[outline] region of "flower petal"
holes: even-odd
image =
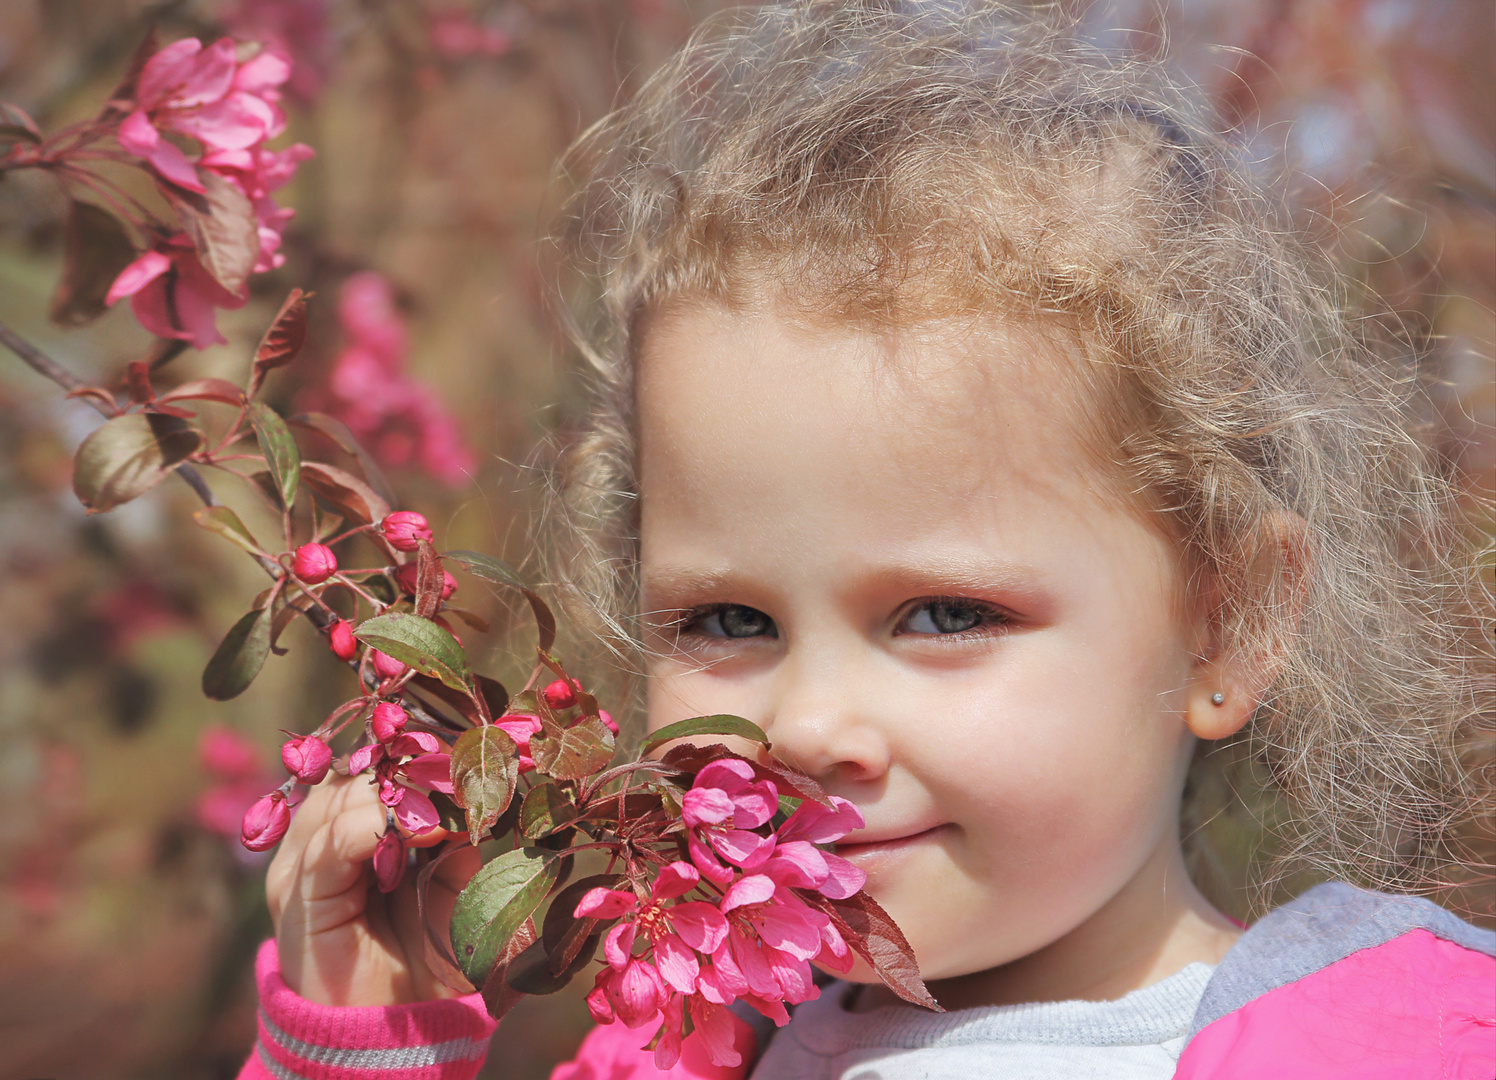
[[[821,893],[831,899],[847,899],[864,887],[867,877],[866,872],[855,866],[845,859],[829,853],[823,853],[823,857],[828,869],[827,879],[817,888]]]
[[[434,754],[440,751],[442,744],[432,733],[421,731],[406,731],[397,735],[388,742],[388,749],[391,757],[396,758],[421,754]]]
[[[678,935],[695,950],[707,954],[713,953],[719,948],[727,933],[727,923],[721,912],[711,903],[696,901],[678,904],[669,909],[671,923]]]
[[[727,1010],[701,996],[693,996],[688,1000],[694,1031],[687,1039],[699,1040],[713,1065],[723,1068],[732,1068],[740,1065],[743,1060],[742,1054],[736,1047],[738,1028],[731,1013]]]
[[[654,943],[654,961],[663,980],[682,994],[695,992],[697,977],[699,973],[699,963],[694,952],[675,934],[667,933],[660,936]]]
[[[124,268],[112,284],[106,296],[106,303],[111,306],[124,297],[136,294],[150,282],[159,277],[170,269],[171,261],[164,253],[152,250],[145,253]]]
[[[654,1021],[660,1008],[667,1001],[667,992],[655,967],[647,962],[635,959],[629,962],[618,978],[610,983],[610,1000],[620,1020],[629,1028],[639,1028]]]
[[[202,44],[197,38],[182,38],[166,46],[153,55],[142,68],[136,83],[136,98],[145,108],[153,107],[164,94],[184,81],[196,66],[195,58],[202,48]]]
[[[820,927],[803,912],[785,903],[777,902],[762,906],[750,914],[749,919],[766,945],[785,952],[800,960],[811,960],[821,951]]]
[[[415,757],[401,766],[401,772],[409,782],[447,794],[452,794],[454,789],[451,779],[450,755],[446,753],[431,752]],[[426,733],[410,733],[410,735],[398,737],[394,742],[399,743],[403,738]]]
[[[781,841],[804,840],[816,844],[834,842],[853,830],[865,827],[863,816],[855,804],[841,797],[832,796],[830,808],[808,799],[803,802],[778,831]]]
[[[601,919],[617,918],[635,909],[637,905],[637,898],[633,893],[597,887],[587,891],[574,909],[573,918],[591,917]]]
[[[411,834],[417,834],[426,832],[440,824],[440,816],[429,798],[422,792],[409,788],[404,788],[405,795],[393,811],[397,822],[401,828]]]
[[[755,775],[752,766],[745,761],[735,758],[722,758],[708,764],[699,771],[693,782],[693,789],[718,788],[731,795],[740,791],[752,781]]]
[[[750,875],[742,878],[728,889],[720,905],[721,910],[724,914],[739,907],[764,903],[773,897],[777,887],[772,879],[763,875]]]
[[[789,1004],[797,1004],[816,999],[821,991],[814,984],[811,969],[806,960],[772,947],[765,947],[764,954],[769,966],[782,990],[782,1000]]]
[[[735,808],[732,799],[726,792],[716,788],[694,788],[684,794],[682,801],[682,818],[687,825],[692,827],[704,824],[718,825],[727,821],[733,816]]]
[[[199,193],[204,193],[206,189],[199,178],[192,162],[172,143],[162,140],[151,153],[148,159],[159,175],[177,186]]]
[[[781,995],[781,989],[759,944],[751,940],[741,931],[734,927],[729,932],[728,943],[731,953],[751,992],[762,997],[778,999]]]
[[[765,862],[775,849],[775,837],[761,837],[754,833],[735,829],[725,830],[712,829],[706,832],[706,839],[719,855],[728,861],[745,869],[753,869]]]
[[[736,828],[743,829],[756,828],[770,820],[778,810],[778,796],[776,786],[771,781],[763,781],[753,784],[733,797],[735,812],[733,823]]]
[[[638,927],[632,922],[624,922],[610,929],[605,937],[604,944],[604,956],[609,965],[618,971],[622,971],[630,962],[632,948]]]
[[[651,889],[651,899],[657,901],[676,898],[690,891],[700,880],[700,872],[688,862],[676,861],[665,866],[661,869]]]
[[[692,861],[706,879],[724,888],[733,881],[735,874],[731,869],[723,866],[714,856],[708,846],[701,841],[694,829],[687,832],[687,848]]]
[[[826,858],[820,850],[807,841],[793,841],[786,843],[781,839],[777,845],[773,856],[764,864],[762,871],[777,883],[793,887],[816,888],[826,881],[829,872]]]
[[[155,150],[160,141],[160,135],[156,128],[152,125],[146,112],[138,108],[122,122],[117,133],[117,138],[122,148],[138,157],[146,158]]]

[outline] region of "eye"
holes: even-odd
[[[743,605],[726,604],[696,611],[687,615],[682,626],[682,634],[694,633],[702,636],[731,639],[746,639],[758,637],[778,638],[777,628],[772,618],[760,610]]]
[[[910,608],[898,624],[895,633],[908,633],[928,635],[953,635],[986,628],[997,628],[1010,621],[1000,609],[979,601],[955,598],[939,598],[920,601]]]

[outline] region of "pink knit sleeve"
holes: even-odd
[[[488,1016],[480,995],[394,1006],[338,1007],[319,1005],[299,997],[281,980],[274,941],[265,942],[258,953],[256,973],[260,1005],[257,1043],[238,1080],[472,1080],[481,1067],[496,1023]]]

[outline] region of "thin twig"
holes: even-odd
[[[70,392],[80,389],[86,385],[83,381],[59,365],[34,346],[18,335],[7,326],[0,322],[0,341],[21,359],[35,370]],[[103,413],[103,407],[94,402],[94,407]]]

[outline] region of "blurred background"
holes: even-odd
[[[672,0],[0,0],[0,99],[22,106],[48,131],[96,112],[153,23],[165,41],[232,35],[287,50],[295,65],[284,101],[291,128],[275,145],[303,142],[316,151],[277,198],[297,213],[285,230],[285,266],[253,278],[250,305],[218,317],[228,344],[178,358],[170,375],[242,378],[255,342],[292,285],[316,291],[307,353],[271,381],[276,406],[321,409],[346,419],[385,467],[405,507],[427,513],[445,547],[478,549],[526,563],[531,470],[577,416],[577,367],[547,306],[537,242],[554,161],[571,139],[650,73],[719,2]],[[221,704],[202,698],[198,675],[215,644],[263,581],[247,558],[187,524],[192,495],[174,481],[113,513],[87,519],[70,489],[70,455],[100,417],[0,351],[0,1078],[232,1078],[254,1038],[252,952],[269,931],[262,882],[266,857],[247,854],[234,839],[244,806],[278,782],[278,728],[308,730],[353,684],[303,627],[243,697]],[[1286,184],[1302,225],[1393,313],[1422,363],[1429,388],[1425,435],[1472,496],[1491,496],[1496,475],[1496,386],[1496,35],[1489,5],[1472,0],[1129,0],[1076,6],[1089,33],[1120,48],[1160,49],[1202,90],[1269,179]],[[45,181],[20,173],[0,181],[0,320],[91,381],[112,385],[153,343],[123,304],[89,327],[62,329],[47,319],[61,265],[63,201]],[[503,1022],[485,1077],[544,1078],[587,1030],[582,978],[560,997],[527,1001]],[[1259,836],[1222,831],[1211,865],[1231,906],[1231,885],[1248,880]],[[356,311],[378,308],[387,327],[374,395]],[[497,620],[487,671],[510,676],[508,611],[484,609]]]

